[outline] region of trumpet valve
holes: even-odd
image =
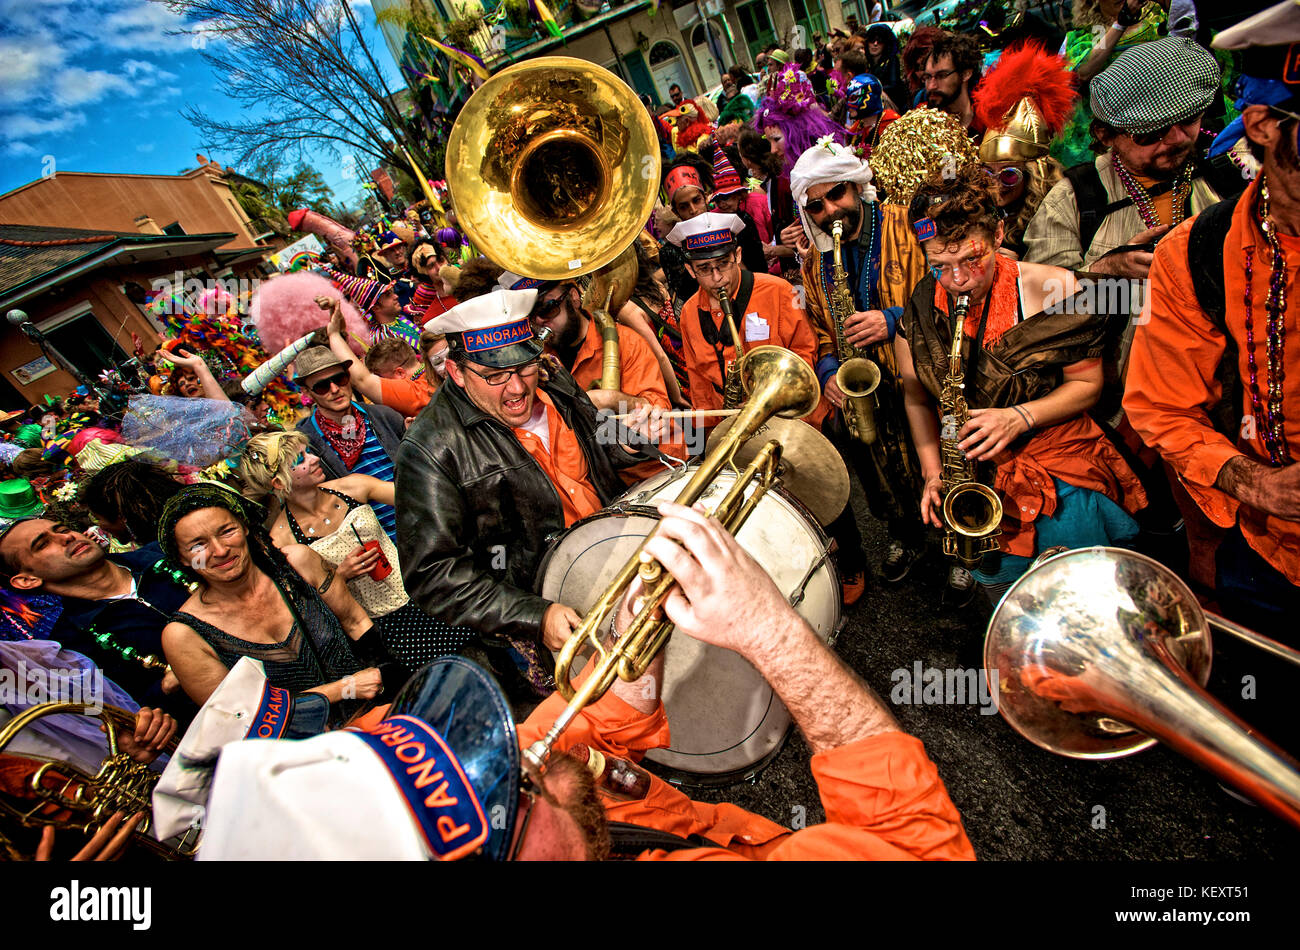
[[[656,561],[652,560],[648,560],[640,564],[638,568],[638,574],[643,584],[648,587],[658,582],[663,572],[662,566]]]

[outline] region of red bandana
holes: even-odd
[[[337,423],[330,420],[320,413],[316,413],[316,420],[325,438],[338,454],[347,469],[351,470],[359,459],[365,444],[367,432],[365,418],[363,414],[354,410],[350,420],[355,420],[355,425],[348,425],[346,416],[344,422]],[[345,429],[350,430],[351,439]]]

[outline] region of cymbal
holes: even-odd
[[[834,446],[815,428],[801,420],[773,417],[749,440],[738,448],[735,457],[736,466],[741,469],[748,464],[767,441],[774,438],[782,444],[780,468],[782,487],[804,505],[824,527],[841,514],[849,497],[850,488],[848,472],[844,462]],[[732,417],[724,420],[713,430],[708,441],[708,450],[712,450],[736,420]]]

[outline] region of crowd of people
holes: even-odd
[[[1047,550],[1101,545],[1142,550],[1176,570],[1222,613],[1286,643],[1296,639],[1285,618],[1300,601],[1300,490],[1291,463],[1285,337],[1300,231],[1300,104],[1290,43],[1300,41],[1300,18],[1288,4],[1217,37],[1217,55],[1159,0],[1099,0],[1058,48],[1028,22],[978,36],[923,26],[903,39],[881,22],[806,49],[774,47],[726,73],[716,99],[672,90],[673,106],[650,110],[663,157],[660,202],[633,245],[638,277],[609,325],[582,281],[512,272],[504,248],[475,247],[451,209],[435,229],[415,215],[330,245],[308,272],[273,277],[254,300],[185,301],[165,345],[91,388],[3,418],[0,551],[0,662],[103,670],[117,705],[141,718],[128,752],[145,763],[219,698],[265,712],[265,690],[285,691],[296,712],[293,742],[233,742],[220,752],[201,856],[782,857],[973,858],[974,852],[934,765],[725,529],[697,509],[661,502],[659,532],[644,549],[680,582],[662,608],[683,635],[739,653],[771,684],[810,745],[828,822],[795,832],[737,808],[700,804],[639,766],[643,753],[667,743],[662,654],[636,683],[620,682],[576,717],[543,764],[521,755],[564,711],[552,659],[583,621],[577,608],[540,594],[539,571],[560,537],[659,471],[698,460],[732,398],[741,354],[767,344],[790,350],[816,377],[820,402],[803,420],[833,445],[888,539],[881,562],[869,563],[852,501],[825,520],[844,607],[873,602],[913,572],[933,572],[951,610],[989,609]],[[200,466],[126,439],[127,423],[146,397],[165,421],[188,399],[224,405],[237,434],[229,452]],[[92,759],[99,733],[47,721],[1,756],[4,796],[21,794],[24,752],[76,764]],[[944,558],[955,532],[945,497],[963,479],[998,501],[973,553]],[[424,796],[408,776],[427,759],[454,777],[453,794]],[[880,378],[869,396],[850,391],[840,370],[851,359],[874,362]],[[269,354],[291,350],[292,368],[259,389],[243,382]],[[253,700],[228,675],[246,657],[261,664]],[[249,311],[261,337],[230,349]],[[874,416],[875,439],[861,434],[863,399]],[[607,631],[615,638],[632,615],[626,603]],[[507,822],[484,818],[499,803]]]

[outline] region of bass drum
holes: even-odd
[[[671,729],[671,746],[646,752],[646,762],[668,780],[680,785],[721,786],[752,777],[779,753],[791,724],[789,713],[757,671],[739,655],[680,634],[669,640],[662,695]],[[549,551],[538,574],[541,595],[585,613],[632,556],[659,519],[654,503],[675,499],[697,466],[665,472],[635,486],[611,506],[572,525]],[[828,551],[828,539],[810,513],[796,500],[778,490],[766,493],[738,533],[738,542],[761,565],[821,639],[831,643],[841,624],[841,585]],[[735,473],[723,473],[701,498],[711,508],[734,483]]]

